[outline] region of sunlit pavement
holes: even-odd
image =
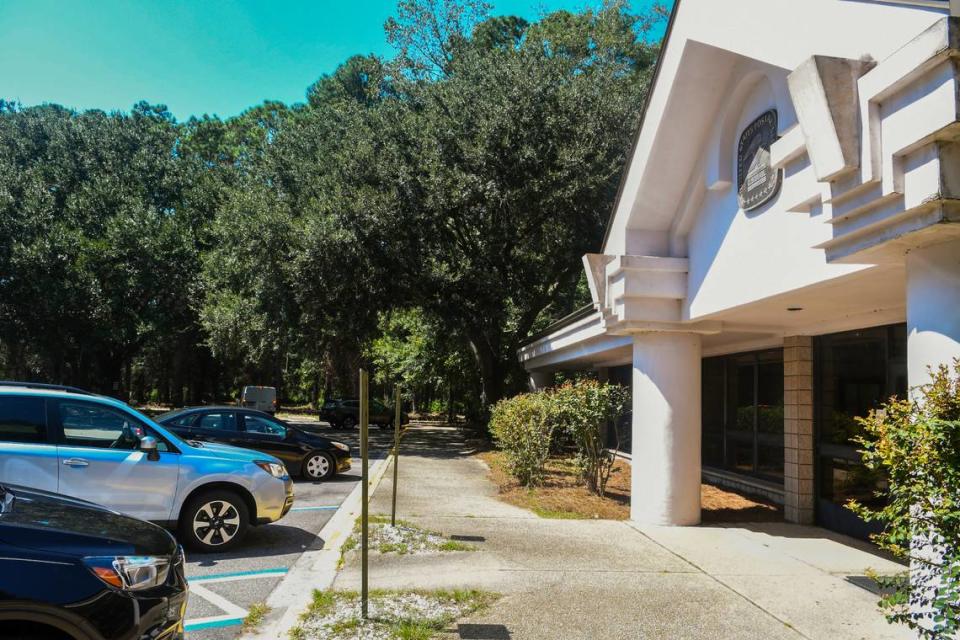
[[[240,546],[226,554],[187,554],[187,576],[191,586],[186,627],[188,640],[225,640],[237,637],[242,629],[242,623],[252,605],[264,602],[303,552],[309,549],[321,548],[323,543],[317,536],[360,479],[359,431],[331,430],[326,423],[287,421],[350,445],[354,461],[353,469],[326,482],[317,482],[295,479],[295,503],[290,513],[277,523],[252,528]],[[383,451],[392,444],[393,431],[372,428],[370,432],[371,452]]]

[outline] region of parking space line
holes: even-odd
[[[337,510],[341,505],[328,505],[326,506],[309,506],[295,507],[291,508],[290,512],[303,511],[333,510]]]
[[[241,623],[248,614],[247,610],[231,602],[222,596],[211,591],[199,585],[192,585],[191,590],[193,595],[198,596],[220,609],[224,614],[195,619],[191,621],[187,621],[184,626],[185,631],[192,631],[209,628],[228,626]]]
[[[225,616],[214,616],[207,618],[201,618],[189,623],[185,623],[184,628],[184,632],[192,632],[209,629],[238,625],[243,623],[245,617],[232,617],[227,615]]]
[[[246,571],[232,572],[205,575],[193,577],[188,577],[188,583],[203,582],[210,582],[231,581],[237,579],[241,579],[261,577],[278,576],[286,574],[288,569],[284,567],[276,567],[267,569]]]
[[[242,624],[248,613],[246,609],[235,604],[226,598],[207,589],[199,583],[205,583],[209,584],[262,578],[283,577],[289,569],[282,567],[261,570],[244,571],[213,574],[188,578],[192,595],[200,597],[225,613],[219,615],[203,617],[185,621],[184,628],[185,632],[193,632],[208,629],[232,626]]]

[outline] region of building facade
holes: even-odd
[[[688,525],[699,523],[701,476],[782,501],[786,519],[865,535],[869,529],[841,506],[850,496],[869,501],[882,480],[863,469],[851,438],[858,430],[855,419],[885,398],[927,381],[929,368],[960,358],[960,24],[946,0],[679,0],[674,9],[642,120],[600,252],[582,259],[594,303],[551,327],[518,353],[535,386],[545,384],[556,370],[591,369],[632,386],[633,402],[629,423],[611,433],[633,456],[631,518],[644,523]]]

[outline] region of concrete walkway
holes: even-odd
[[[906,630],[889,626],[875,607],[876,596],[846,580],[848,576],[862,576],[868,567],[882,573],[899,572],[903,568],[874,554],[868,545],[816,528],[771,523],[683,528],[642,527],[619,521],[549,520],[497,500],[494,485],[486,479],[487,467],[473,456],[457,431],[443,428],[413,428],[406,435],[400,458],[398,516],[421,527],[474,541],[478,551],[404,556],[371,555],[371,588],[480,588],[504,594],[490,610],[449,630],[444,637],[480,640],[692,638],[716,639],[878,639],[915,637]],[[389,471],[372,499],[372,513],[389,513],[393,471]],[[335,589],[358,589],[360,571],[351,563],[336,578]]]

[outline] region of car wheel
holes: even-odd
[[[321,452],[312,452],[304,459],[302,467],[302,474],[304,478],[311,480],[326,480],[331,477],[336,473],[336,465],[332,456],[327,453]]]
[[[191,499],[183,510],[180,520],[180,540],[191,549],[202,552],[219,552],[228,550],[237,544],[245,535],[249,527],[249,515],[246,503],[237,495],[229,491],[216,490],[203,493]]]
[[[354,428],[357,423],[356,419],[351,416],[348,416],[343,419],[342,424],[343,428],[349,430]]]

